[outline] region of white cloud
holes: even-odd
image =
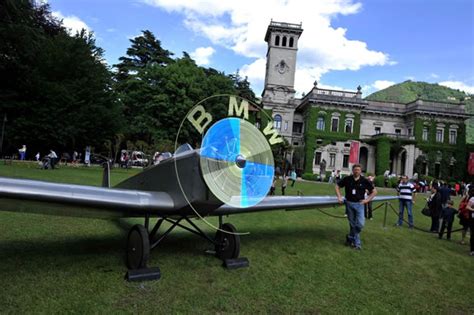
[[[458,81],[442,81],[444,82],[440,82],[437,84],[444,86],[454,89],[457,89],[465,92],[469,94],[474,94],[474,86],[465,84],[464,82]]]
[[[389,87],[395,84],[395,82],[386,80],[376,80],[371,86],[377,90],[381,90]]]
[[[185,25],[195,32],[207,38],[215,45],[220,45],[246,57],[255,58],[255,61],[241,67],[241,75],[248,77],[254,88],[262,88],[265,72],[266,44],[263,39],[270,20],[294,23],[302,22],[303,32],[298,44],[298,57],[295,87],[298,92],[306,92],[310,90],[314,81],[320,79],[322,75],[332,70],[357,70],[365,66],[388,65],[395,64],[386,53],[369,49],[364,41],[348,39],[344,28],[334,28],[331,24],[331,20],[337,16],[355,14],[361,10],[361,4],[351,0],[321,0],[308,2],[303,0],[277,0],[259,1],[247,0],[233,1],[211,0],[141,0],[144,2],[170,12],[176,12],[183,15]]]
[[[215,49],[211,47],[200,47],[195,50],[195,51],[190,53],[190,55],[196,62],[196,64],[201,65],[208,65],[210,62],[210,57],[215,53]]]
[[[83,29],[84,29],[90,33],[91,29],[86,23],[76,16],[73,15],[65,16],[59,11],[55,11],[51,14],[55,17],[63,21],[63,25],[68,29],[69,29],[69,33],[73,35],[77,32],[79,32]]]
[[[370,95],[371,94],[375,92],[386,88],[391,86],[395,84],[395,82],[386,80],[377,80],[372,83],[373,84],[364,85],[361,90],[364,96]]]
[[[439,75],[435,73],[431,73],[430,76],[431,78],[435,79],[439,78]]]

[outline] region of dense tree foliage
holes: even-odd
[[[142,140],[157,147],[164,142],[173,144],[181,122],[191,108],[200,101],[215,94],[238,94],[254,100],[255,96],[251,90],[247,80],[243,80],[238,76],[228,76],[214,69],[197,66],[185,51],[182,58],[170,59],[171,53],[161,47],[160,41],[156,39],[150,31],[143,31],[142,35],[131,40],[131,46],[127,51],[127,57],[121,57],[117,69],[115,90],[118,94],[126,115],[127,123],[127,137],[132,140]],[[181,132],[179,141],[186,142],[196,145],[199,139],[197,135],[190,129],[185,128]],[[227,107],[222,104],[207,104],[207,108],[214,110],[216,115],[222,117],[227,112]]]
[[[82,150],[88,145],[95,147],[95,151],[115,156],[119,148],[154,150],[171,149],[181,121],[191,107],[203,99],[216,94],[238,94],[253,101],[257,99],[247,80],[237,75],[227,75],[215,69],[199,67],[185,51],[182,57],[172,59],[173,53],[165,49],[151,31],[145,29],[141,35],[131,40],[131,45],[114,69],[109,68],[104,61],[102,49],[96,45],[93,35],[84,30],[71,35],[61,22],[52,16],[48,5],[29,0],[5,0],[0,3],[0,125],[6,114],[7,120],[2,154],[13,153],[23,144],[27,144],[29,158],[38,151],[45,153],[51,148],[60,151]],[[186,127],[181,134],[180,141],[195,144],[200,139]],[[214,104],[213,110],[220,115],[225,115],[227,108],[224,104]]]
[[[86,145],[101,146],[105,139],[111,138],[120,127],[121,111],[111,88],[111,75],[103,61],[103,51],[95,45],[95,41],[92,35],[84,31],[71,36],[58,20],[51,16],[48,5],[22,0],[8,0],[0,2],[0,115],[7,115],[7,122],[4,148],[11,151],[23,144],[27,144],[31,155],[38,151],[45,152],[51,148],[58,150],[82,148]]]

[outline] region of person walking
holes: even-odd
[[[294,187],[297,177],[297,175],[294,169],[292,169],[290,174],[292,182],[291,187]]]
[[[345,188],[345,200],[346,212],[350,228],[349,233],[346,237],[346,245],[349,245],[355,249],[361,250],[361,243],[360,234],[365,224],[364,211],[364,205],[370,202],[374,198],[377,193],[377,191],[370,181],[361,175],[361,165],[355,163],[352,168],[352,174],[343,178],[336,184],[335,189],[338,200],[340,204],[344,203],[341,193],[340,188]],[[364,196],[367,189],[369,194],[366,199]]]
[[[54,150],[50,150],[50,154],[49,152],[48,156],[50,159],[50,163],[51,169],[55,169],[56,161],[58,157],[57,156],[57,155]]]
[[[409,224],[409,228],[413,228],[414,224],[412,209],[413,205],[415,202],[416,193],[416,189],[414,185],[408,181],[408,176],[403,175],[399,184],[397,187],[397,190],[399,198],[399,217],[398,221],[396,225],[401,227],[403,224],[404,209],[407,209],[408,220]]]
[[[25,160],[26,154],[26,145],[23,145],[22,148],[18,149],[20,156],[20,160],[23,160],[21,161]]]

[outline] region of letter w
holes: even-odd
[[[273,129],[273,123],[269,121],[263,132],[265,136],[271,135],[269,142],[272,146],[274,144],[283,142],[283,138],[280,136],[279,135],[277,130]]]

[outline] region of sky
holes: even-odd
[[[263,89],[267,44],[264,40],[266,29],[271,20],[280,22],[301,23],[304,30],[299,40],[296,71],[295,88],[299,95],[311,91],[314,81],[318,81],[318,87],[350,90],[354,91],[360,84],[364,96],[394,84],[409,80],[436,83],[474,94],[474,1],[467,0],[259,0],[76,0],[42,0],[49,3],[54,16],[61,18],[71,32],[84,28],[94,33],[97,45],[105,49],[105,59],[110,66],[118,63],[118,58],[126,53],[131,38],[140,35],[142,30],[151,30],[161,42],[162,47],[173,52],[176,57],[181,57],[183,51],[187,51],[200,66],[215,68],[228,74],[239,72],[240,76],[248,78],[255,93],[259,96]]]

